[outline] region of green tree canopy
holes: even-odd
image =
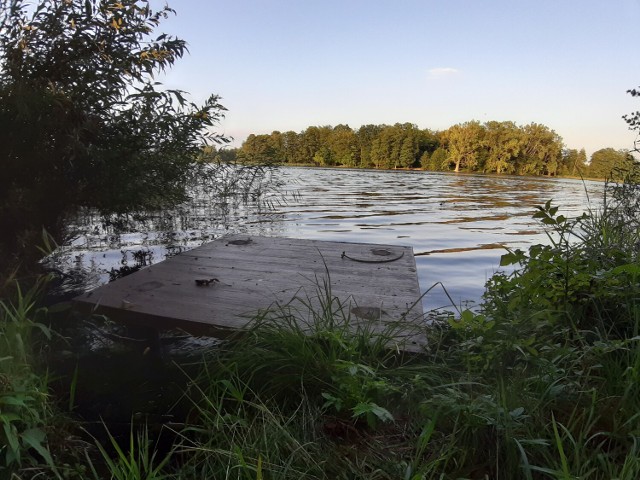
[[[634,159],[628,151],[624,150],[616,150],[612,148],[605,148],[597,151],[592,154],[588,169],[589,175],[594,178],[619,178],[620,171],[627,170],[633,165]]]
[[[519,153],[522,146],[523,141],[521,133],[517,126],[512,122],[504,122],[490,121],[485,124],[485,132],[483,145],[487,147],[488,153],[485,165],[485,171],[499,173],[513,173],[515,170],[515,162],[513,161]]]
[[[0,228],[9,251],[18,246],[22,234],[45,226],[55,232],[64,213],[79,205],[96,207],[104,211],[123,211],[143,207],[156,207],[185,198],[185,183],[193,176],[202,144],[225,141],[210,131],[225,111],[214,94],[200,106],[189,102],[182,91],[160,89],[153,76],[171,67],[186,51],[185,41],[170,36],[153,34],[163,19],[174,12],[168,6],[154,12],[146,0],[96,0],[74,1],[41,0],[34,5],[24,0],[2,2],[0,9],[0,158],[3,173],[0,177]],[[11,245],[5,240],[11,236],[19,240]]]
[[[535,123],[531,123],[522,127],[523,137],[523,142],[517,162],[516,173],[526,175],[556,175],[559,168],[563,145],[561,137],[554,131],[543,125]]]
[[[245,141],[241,153],[241,159],[246,162],[251,163],[269,163],[276,162],[281,153],[278,148],[279,146],[278,141],[280,137],[278,132],[274,132],[275,135],[258,135],[250,134]]]
[[[352,167],[356,165],[357,153],[357,139],[355,134],[351,128],[347,125],[338,125],[333,128],[327,142],[331,151],[331,157],[336,164]]]
[[[587,170],[587,159],[585,150],[584,148],[579,151],[576,149],[564,149],[562,152],[562,159],[559,174],[564,175],[570,175],[574,176],[579,175],[585,175]]]
[[[472,169],[477,165],[479,154],[484,136],[484,128],[478,121],[472,121],[461,124],[454,125],[442,133],[443,142],[446,144],[449,154],[448,158],[455,166],[454,171],[458,172],[461,168],[466,169]]]
[[[360,161],[359,166],[367,168],[373,166],[371,155],[372,145],[374,140],[379,134],[383,127],[384,126],[369,124],[368,125],[364,125],[359,128],[356,134],[360,150]]]
[[[441,171],[454,170],[478,171],[488,173],[528,175],[575,175],[583,171],[586,160],[585,151],[569,150],[564,147],[561,137],[545,125],[532,123],[521,127],[510,121],[489,121],[482,124],[475,120],[453,126],[442,132],[420,129],[412,123],[397,123],[393,125],[364,125],[354,132],[348,125],[326,126],[312,126],[299,133],[289,131],[284,134],[277,132],[267,135],[249,135],[239,152],[239,158],[249,160],[255,158],[256,142],[260,141],[265,145],[280,145],[272,148],[267,156],[274,161],[301,164],[313,162],[317,165],[359,167],[384,169],[421,167],[427,170]]]

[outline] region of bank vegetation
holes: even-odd
[[[603,148],[595,152],[588,159],[585,150],[567,148],[558,134],[545,125],[533,123],[520,126],[510,121],[469,121],[441,131],[422,129],[411,123],[398,123],[394,125],[364,125],[355,130],[347,125],[327,126],[311,126],[299,133],[274,131],[270,134],[250,134],[239,149],[218,149],[211,147],[205,151],[205,158],[254,164],[313,165],[312,166],[387,169],[421,169],[431,171],[473,172],[493,174],[588,177],[604,179],[613,172],[627,168],[636,161],[629,151]]]

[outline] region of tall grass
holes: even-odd
[[[425,402],[431,409],[440,410],[440,420],[449,419],[447,432],[455,436],[455,445],[466,453],[458,455],[456,468],[464,466],[463,476],[485,475],[501,478],[633,478],[640,475],[637,445],[640,432],[637,366],[639,360],[640,278],[638,274],[638,241],[637,218],[630,218],[629,202],[637,202],[638,198],[629,195],[630,188],[611,183],[607,187],[609,195],[602,210],[592,211],[577,219],[567,219],[549,202],[534,215],[549,227],[550,244],[532,246],[528,252],[514,251],[504,256],[504,263],[516,263],[520,266],[510,275],[498,274],[488,282],[483,309],[479,314],[469,312],[443,326],[438,356],[431,356],[434,361],[456,365],[465,375],[460,377],[474,382],[473,392],[460,384],[445,396],[432,397]]]
[[[38,298],[47,279],[43,278],[25,292],[16,281],[12,300],[0,298],[0,478],[10,478],[20,469],[37,467],[43,464],[55,470],[47,442],[47,428],[52,416],[52,411],[48,396],[47,377],[37,373],[34,368],[37,358],[39,344],[34,337],[39,334],[45,338],[50,338],[50,331],[41,321],[46,313],[45,309],[38,307]]]
[[[194,402],[194,423],[182,431],[181,452],[190,458],[188,464],[199,476],[217,478],[353,478],[353,472],[363,468],[371,478],[385,478],[383,467],[385,457],[396,453],[379,453],[373,446],[378,440],[374,431],[398,432],[399,427],[393,423],[404,393],[402,385],[406,378],[394,373],[413,363],[413,357],[405,355],[397,343],[412,324],[405,322],[392,323],[381,328],[377,322],[364,322],[351,317],[349,305],[332,296],[329,281],[320,284],[315,296],[298,298],[286,305],[279,305],[255,320],[251,328],[233,341],[205,365],[201,377],[194,380],[190,395]],[[357,440],[360,448],[356,449],[350,443]]]
[[[188,417],[172,425],[175,442],[168,453],[156,453],[148,430],[142,429],[120,442],[112,436],[87,463],[94,478],[339,479],[640,479],[640,210],[640,188],[632,176],[624,184],[607,183],[604,206],[575,219],[565,218],[551,202],[537,208],[535,215],[548,229],[549,243],[506,253],[502,264],[516,266],[511,274],[496,273],[488,282],[480,310],[440,314],[418,328],[411,321],[384,325],[352,319],[350,305],[332,296],[330,281],[319,280],[316,294],[274,307],[255,320],[252,326],[202,361],[199,374],[191,377],[185,395],[192,407]],[[0,348],[0,421],[9,426],[0,431],[0,460],[7,473],[37,464],[53,462],[46,449],[46,379],[32,376],[33,350],[29,335],[48,332],[39,321],[35,298],[18,290],[15,302],[2,302]],[[409,330],[429,339],[422,352],[404,353],[401,342]]]
[[[97,480],[107,477],[113,480],[167,480],[175,477],[164,470],[171,458],[172,452],[160,456],[155,450],[146,425],[139,428],[134,433],[134,425],[131,428],[127,442],[123,447],[107,429],[108,446],[114,453],[110,453],[99,441],[95,441],[99,454],[100,461],[93,461],[87,453],[86,457],[89,469],[93,476]]]
[[[639,188],[609,183],[604,206],[575,219],[564,218],[550,201],[534,214],[548,229],[549,243],[505,254],[503,264],[517,264],[513,274],[498,274],[488,281],[482,310],[437,318],[426,331],[430,342],[420,355],[406,355],[389,347],[394,330],[380,331],[350,322],[349,309],[331,296],[329,284],[321,285],[317,299],[280,307],[256,321],[252,329],[206,363],[201,377],[194,379],[190,394],[194,404],[193,418],[182,432],[180,450],[189,471],[218,478],[425,478],[625,479],[640,478],[640,285],[638,212],[628,206],[640,198]]]

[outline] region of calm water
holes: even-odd
[[[540,225],[531,218],[535,206],[552,199],[566,217],[578,215],[601,197],[602,184],[564,179],[506,177],[399,171],[375,171],[324,169],[282,168],[278,173],[285,195],[272,194],[270,208],[252,203],[243,204],[228,196],[221,203],[201,194],[197,200],[181,208],[142,220],[105,223],[96,215],[85,212],[70,224],[71,241],[57,251],[52,261],[60,270],[72,273],[72,288],[91,288],[107,281],[111,269],[134,263],[133,252],[142,251],[146,260],[155,263],[169,255],[197,246],[227,233],[238,233],[412,246],[416,255],[420,283],[423,291],[441,281],[457,305],[479,302],[486,280],[496,271],[505,248],[527,248],[530,244],[546,242],[546,237]],[[436,287],[424,297],[425,309],[446,308],[450,303],[442,288]]]

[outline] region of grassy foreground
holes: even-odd
[[[311,309],[283,306],[256,320],[248,334],[231,341],[202,362],[198,375],[189,377],[184,394],[191,407],[188,416],[163,428],[172,438],[170,447],[159,448],[151,428],[135,426],[127,438],[109,436],[101,443],[80,432],[81,421],[61,416],[62,405],[49,395],[47,374],[38,361],[40,349],[48,344],[47,312],[37,307],[38,286],[0,302],[0,478],[211,479],[564,479],[640,479],[640,189],[634,171],[623,184],[607,184],[604,206],[575,219],[565,219],[549,201],[534,215],[549,228],[549,243],[505,254],[502,263],[516,265],[513,274],[496,274],[487,284],[481,311],[439,315],[424,327],[430,343],[423,355],[404,354],[386,348],[393,329],[382,333],[350,325],[350,314],[324,284],[319,290],[322,307]],[[70,442],[71,433],[83,438]]]

